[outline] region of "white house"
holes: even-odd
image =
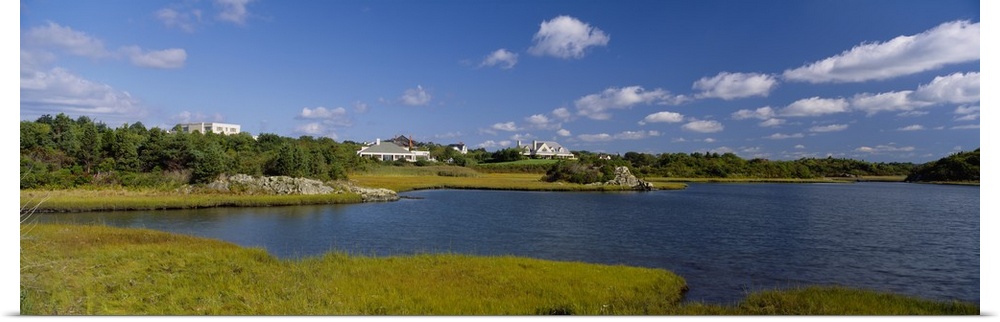
[[[430,151],[418,151],[405,148],[391,142],[383,142],[378,138],[374,144],[362,148],[356,153],[362,157],[367,157],[382,161],[390,161],[403,160],[411,162],[415,162],[421,160],[435,161],[430,155]]]
[[[468,152],[467,146],[463,143],[459,142],[461,143],[455,144],[450,144],[448,147],[457,151],[462,154],[467,154]]]
[[[559,158],[576,159],[575,155],[567,149],[556,142],[550,141],[532,141],[531,145],[523,144],[518,139],[517,146],[521,150],[521,154],[535,158],[546,158],[550,159],[555,158]]]
[[[176,124],[180,126],[182,132],[191,133],[197,132],[202,133],[206,133],[211,132],[219,134],[236,134],[240,133],[240,125],[236,124],[232,124],[211,122],[202,122],[198,123],[188,123]]]

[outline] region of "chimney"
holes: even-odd
[[[413,149],[413,144],[412,135],[410,135],[409,140],[409,150],[412,151]]]
[[[380,145],[380,139],[378,138],[377,137],[375,145]]]
[[[517,148],[521,148],[521,144],[522,145],[520,140],[517,140]]]

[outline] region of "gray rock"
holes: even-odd
[[[602,184],[605,185],[615,185],[628,187],[634,190],[650,191],[654,188],[652,184],[639,179],[633,175],[627,167],[623,166],[615,167],[615,178]]]

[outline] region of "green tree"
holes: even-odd
[[[216,179],[219,175],[224,173],[227,168],[228,161],[227,156],[219,144],[215,142],[211,142],[201,149],[192,151],[191,178],[191,183],[207,183]]]

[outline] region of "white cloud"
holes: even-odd
[[[565,59],[574,58],[583,58],[586,48],[596,46],[605,46],[611,38],[599,29],[572,17],[566,16],[559,16],[548,21],[541,22],[539,31],[533,37],[534,45],[528,49],[529,53],[539,56],[547,55]]]
[[[916,117],[926,115],[930,113],[926,111],[906,111],[904,112],[898,113],[897,116],[904,117]]]
[[[771,135],[764,138],[775,140],[787,139],[792,138],[801,138],[805,136],[801,133],[787,134],[781,133],[775,133]]]
[[[936,77],[928,84],[920,85],[913,95],[915,99],[926,102],[933,103],[972,103],[980,101],[980,75],[977,71],[967,73],[956,73],[946,76],[940,76]]]
[[[508,122],[504,123],[497,123],[493,124],[491,128],[497,130],[512,132],[518,130],[518,128],[515,123],[516,122]]]
[[[37,49],[44,48],[53,48],[73,55],[97,59],[106,58],[120,59],[124,56],[129,59],[132,64],[142,67],[169,69],[183,67],[187,56],[185,50],[176,48],[161,50],[146,50],[136,46],[123,46],[116,52],[112,52],[106,49],[102,41],[85,33],[50,22],[45,26],[30,28],[26,33],[24,39],[27,46]],[[50,53],[41,53],[30,51],[29,58],[44,57],[50,61],[56,57]],[[27,51],[22,50],[22,58]]]
[[[490,54],[484,59],[480,65],[481,67],[484,66],[490,67],[498,65],[504,69],[509,69],[513,67],[517,63],[518,59],[518,54],[510,52],[505,49],[498,49]]]
[[[572,135],[571,132],[565,129],[560,129],[555,133],[558,135],[564,137],[568,137]]]
[[[673,123],[682,122],[684,117],[682,114],[673,112],[664,111],[659,112],[647,115],[639,124],[642,125],[649,123]]]
[[[525,118],[525,121],[529,124],[531,128],[536,129],[541,129],[550,130],[558,128],[562,125],[561,124],[553,123],[550,118],[543,114],[536,114]]]
[[[137,99],[133,98],[128,92],[116,89],[109,85],[92,81],[81,77],[66,70],[58,67],[45,71],[21,69],[20,78],[20,103],[22,116],[63,113],[88,116],[95,119],[100,119],[107,122],[117,122],[121,120],[133,122],[146,114],[146,110]]]
[[[202,11],[197,9],[186,12],[179,11],[171,8],[163,8],[155,12],[156,18],[162,22],[167,28],[178,28],[186,32],[194,32],[196,28],[197,23],[201,21]]]
[[[722,131],[725,127],[720,123],[713,120],[696,120],[685,124],[681,127],[685,130],[702,133],[713,133]]]
[[[979,119],[980,114],[979,109],[980,111],[980,106],[973,106],[969,107],[965,106],[960,106],[955,109],[954,113],[961,116],[956,117],[954,121],[971,121]]]
[[[968,125],[954,126],[949,129],[961,129],[959,130],[966,129],[980,129],[980,125],[976,124],[974,125]]]
[[[663,135],[657,131],[624,131],[613,135],[605,133],[595,134],[581,134],[576,137],[582,141],[589,142],[605,142],[619,140],[638,140]]]
[[[322,123],[326,125],[341,126],[351,126],[351,121],[348,117],[346,108],[340,107],[329,109],[322,107],[317,107],[311,109],[306,107],[302,109],[300,113],[296,117],[296,119],[309,120],[322,120]]]
[[[142,67],[157,68],[166,69],[179,68],[183,66],[187,57],[185,50],[176,48],[156,51],[150,51],[144,50],[135,45],[121,48],[121,52],[127,56],[134,65]]]
[[[874,147],[862,146],[853,151],[875,154],[890,152],[911,152],[915,150],[915,148],[911,146],[902,147],[898,147],[891,145],[878,145]]]
[[[852,99],[851,105],[854,109],[864,111],[869,115],[884,111],[910,111],[914,109],[929,106],[930,104],[923,102],[914,101],[910,97],[913,91],[898,91],[876,94],[864,93],[855,95]]]
[[[606,120],[611,118],[611,114],[606,111],[612,109],[625,109],[637,104],[649,104],[657,102],[663,102],[670,99],[670,94],[666,91],[661,89],[657,89],[650,91],[645,91],[641,86],[628,86],[630,87],[618,88],[613,87],[606,89],[600,93],[587,95],[576,100],[575,105],[579,114],[597,120]]]
[[[758,119],[765,120],[772,118],[776,115],[775,111],[769,106],[765,106],[755,110],[743,109],[738,111],[731,114],[731,118],[735,120],[740,120],[754,118]]]
[[[36,27],[32,28],[27,31],[23,40],[31,45],[49,48],[56,48],[67,52],[74,55],[92,58],[102,58],[110,56],[102,41],[84,33],[60,25],[53,22],[49,22],[44,26]]]
[[[805,146],[801,144],[797,144],[799,145],[795,145],[794,148],[797,149],[805,149]]]
[[[771,118],[758,123],[759,126],[764,127],[773,127],[781,125],[787,122],[786,121],[785,119]]]
[[[480,148],[484,148],[488,149],[490,148],[507,147],[511,145],[511,141],[507,140],[499,141],[499,142],[491,140],[489,140],[484,142],[477,145]]]
[[[915,125],[911,125],[904,127],[898,128],[897,131],[916,131],[923,130],[926,128],[921,125],[917,124],[913,124]]]
[[[353,104],[354,111],[358,113],[363,113],[367,112],[369,108],[368,104],[365,103],[360,101],[355,101]]]
[[[170,117],[170,119],[175,121],[178,123],[207,122],[222,122],[224,119],[222,115],[218,113],[212,114],[214,115],[209,115],[199,112],[182,111],[176,115]]]
[[[326,130],[323,125],[319,123],[314,122],[312,123],[304,124],[296,127],[294,131],[301,134],[312,135],[319,135],[323,134]]]
[[[565,122],[570,120],[572,115],[570,111],[566,108],[565,107],[561,107],[556,109],[555,109],[551,112],[554,117],[559,120]]]
[[[713,143],[717,141],[716,139],[712,138],[705,138],[705,139],[701,141],[708,143]]]
[[[835,56],[784,72],[784,78],[788,80],[816,83],[833,82],[858,82],[870,80],[882,80],[940,68],[945,65],[980,60],[980,24],[967,21],[955,21],[945,23],[924,32],[911,36],[900,36],[883,43],[864,43]]]
[[[850,126],[847,124],[831,124],[833,125],[818,126],[814,126],[809,129],[810,132],[824,133],[829,132],[833,132],[842,131],[848,128]]]
[[[752,73],[734,73],[722,72],[711,78],[701,78],[693,84],[692,88],[703,91],[696,96],[699,98],[720,98],[724,100],[755,96],[762,96],[766,97],[777,84],[777,80],[771,75]]]
[[[780,115],[793,117],[812,116],[817,116],[829,114],[847,112],[849,105],[845,99],[825,99],[816,97],[798,100],[781,110]]]
[[[978,102],[980,98],[980,79],[978,71],[968,73],[956,73],[946,76],[935,77],[930,83],[920,85],[916,91],[908,90],[876,94],[864,93],[855,95],[850,103],[853,109],[866,111],[869,116],[884,111],[898,111],[909,112],[921,108],[944,104],[957,104]],[[915,112],[904,116],[923,115]]]
[[[252,0],[214,0],[215,5],[221,9],[221,12],[216,16],[219,20],[231,22],[240,25],[244,25],[247,19],[250,15],[246,7]]]
[[[403,104],[413,106],[418,106],[425,105],[429,103],[431,99],[431,95],[424,90],[419,84],[417,88],[407,89],[404,93],[400,98],[400,100]]]

